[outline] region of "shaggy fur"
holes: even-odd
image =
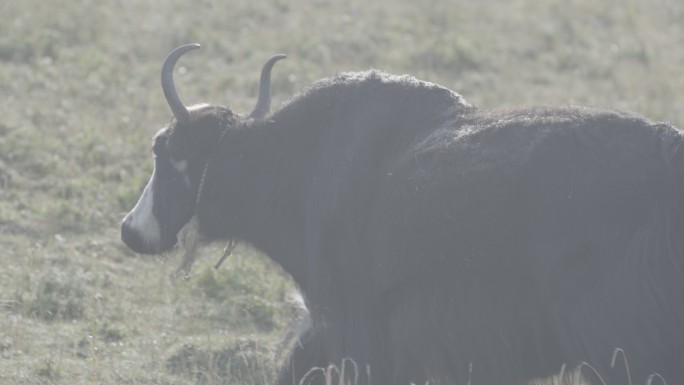
[[[298,382],[313,366],[324,367],[352,358],[362,370],[360,384],[516,384],[588,362],[611,384],[621,382],[625,372],[610,369],[610,360],[615,347],[625,350],[635,383],[643,383],[648,375],[657,371],[673,384],[684,379],[684,164],[681,133],[671,125],[654,123],[636,115],[580,107],[536,108],[500,111],[479,111],[448,89],[414,79],[371,71],[344,75],[319,82],[262,121],[242,118],[221,107],[203,107],[191,125],[173,125],[157,138],[168,146],[186,147],[180,158],[191,158],[189,176],[199,195],[196,206],[182,211],[196,214],[202,236],[209,240],[237,238],[262,250],[292,275],[304,297],[309,316],[279,380],[281,385]],[[171,190],[166,192],[167,210],[177,211]],[[307,378],[313,383],[324,383],[319,375]]]

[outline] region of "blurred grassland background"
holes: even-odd
[[[273,357],[290,316],[286,302],[292,283],[263,256],[244,246],[217,271],[211,267],[220,254],[220,244],[203,250],[190,281],[170,279],[179,257],[142,257],[129,252],[119,241],[119,222],[135,202],[152,169],[151,138],[171,118],[159,85],[160,64],[167,52],[179,44],[199,42],[204,47],[184,57],[175,78],[184,102],[230,104],[236,111],[249,111],[255,102],[259,67],[272,53],[287,53],[288,59],[277,64],[273,77],[274,108],[318,78],[372,67],[395,73],[408,73],[451,88],[481,108],[573,103],[630,110],[684,128],[684,3],[678,0],[511,0],[503,1],[276,0],[190,1],[0,0],[0,289],[0,384],[262,384],[270,381]]]

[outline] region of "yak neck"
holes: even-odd
[[[234,239],[248,243],[265,253],[287,271],[299,285],[306,284],[302,245],[304,237],[304,204],[306,184],[314,145],[312,136],[299,133],[300,123],[285,121],[270,120],[266,121],[248,121],[237,127],[229,128],[209,158],[204,175],[197,206],[197,213],[202,234],[209,240],[221,240]]]

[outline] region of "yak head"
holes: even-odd
[[[198,194],[209,155],[218,144],[227,131],[248,121],[261,119],[268,113],[270,106],[270,73],[275,62],[286,57],[279,54],[270,58],[265,64],[261,73],[258,101],[252,113],[248,116],[242,116],[234,113],[226,107],[214,105],[201,105],[186,107],[180,99],[173,83],[173,71],[176,63],[181,56],[190,50],[200,47],[196,44],[189,44],[177,48],[170,53],[163,63],[161,77],[162,89],[174,117],[166,128],[161,129],[155,137],[153,147],[155,165],[154,170],[136,205],[125,217],[122,223],[121,236],[125,244],[135,252],[147,254],[155,254],[171,250],[175,246],[178,233],[194,214]]]

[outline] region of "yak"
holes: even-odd
[[[194,217],[203,241],[238,240],[262,251],[292,276],[308,311],[277,380],[278,384],[326,383],[309,371],[351,361],[359,368],[358,384],[462,384],[485,385],[519,384],[558,373],[561,368],[592,367],[598,375],[588,376],[591,383],[624,384],[625,371],[611,366],[617,348],[628,357],[630,379],[640,384],[659,376],[673,384],[684,380],[684,138],[679,129],[631,113],[577,106],[539,107],[497,110],[478,109],[453,90],[406,75],[392,75],[376,70],[340,74],[317,82],[270,113],[270,68],[285,56],[275,56],[263,67],[257,106],[250,115],[239,114],[224,106],[203,104],[187,107],[181,102],[173,82],[173,67],[184,53],[200,45],[184,45],[172,51],[162,66],[162,87],[174,118],[154,138],[155,169],[137,204],[122,221],[121,238],[132,250],[149,255],[174,249],[179,231]]]

